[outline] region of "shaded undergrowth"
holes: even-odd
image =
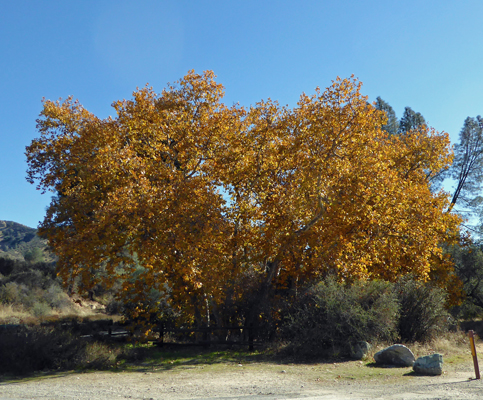
[[[286,351],[288,344],[277,343],[248,352],[247,347],[238,347],[214,346],[207,348],[200,346],[182,346],[169,344],[159,347],[152,344],[111,343],[91,338],[82,338],[79,331],[70,329],[61,331],[53,326],[17,326],[14,330],[0,329],[0,380],[10,380],[16,377],[35,376],[49,374],[56,374],[62,371],[84,371],[101,370],[143,372],[150,371],[173,371],[186,369],[213,368],[221,371],[230,366],[236,367],[247,366],[253,368],[257,365],[264,369],[282,365],[345,365],[349,368],[370,365],[373,360],[374,353],[390,343],[381,343],[373,347],[365,360],[359,362],[335,355],[325,357],[309,358]],[[445,364],[458,364],[470,360],[468,340],[464,332],[458,331],[439,336],[428,342],[407,344],[417,357],[438,352],[445,356]]]

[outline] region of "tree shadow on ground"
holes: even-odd
[[[411,367],[403,366],[399,366],[387,364],[380,364],[374,362],[366,364],[366,367],[372,368],[387,369],[404,369],[409,368]]]

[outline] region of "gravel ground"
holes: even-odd
[[[193,399],[243,400],[322,399],[463,399],[467,400],[483,398],[483,381],[470,378],[475,376],[471,365],[465,365],[451,371],[451,366],[442,376],[432,377],[425,377],[403,374],[397,377],[382,375],[375,380],[341,379],[315,378],[314,371],[316,367],[311,366],[311,374],[298,367],[277,366],[268,371],[251,366],[239,366],[227,365],[216,371],[200,366],[189,366],[184,369],[147,372],[121,372],[67,373],[20,381],[0,383],[0,399],[77,399],[81,400],[114,399],[155,399],[170,400]]]

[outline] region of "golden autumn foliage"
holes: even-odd
[[[222,103],[223,87],[215,81],[212,71],[198,75],[193,71],[158,95],[149,87],[135,91],[132,100],[114,102],[117,117],[100,120],[70,98],[63,102],[46,101],[37,125],[41,136],[27,148],[28,180],[38,183],[38,188],[55,194],[40,229],[59,258],[59,272],[67,285],[78,279],[88,288],[100,280],[107,286],[122,282],[124,292],[136,306],[134,313],[140,316],[150,311],[145,299],[148,291],[171,289],[171,304],[199,320],[209,307],[220,309],[243,298],[247,292],[254,293],[254,305],[270,300],[276,288],[287,289],[332,273],[342,280],[369,279],[394,280],[408,272],[426,280],[434,276],[444,284],[451,278],[451,264],[444,259],[440,245],[456,238],[460,220],[446,211],[449,203],[446,192],[431,192],[431,178],[451,164],[449,136],[426,127],[400,135],[389,135],[381,129],[386,117],[360,94],[361,83],[354,79],[337,79],[330,87],[311,96],[303,95],[292,110],[268,99],[246,109],[238,105],[229,108]]]

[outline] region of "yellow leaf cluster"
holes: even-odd
[[[452,162],[448,135],[425,127],[401,135],[389,136],[381,129],[386,117],[360,94],[361,83],[354,79],[338,79],[324,91],[317,89],[313,96],[302,95],[293,110],[266,99],[246,109],[238,105],[227,107],[222,102],[223,88],[210,70],[200,75],[191,70],[184,78],[157,94],[149,86],[133,92],[133,99],[114,102],[117,117],[100,120],[70,98],[63,102],[46,101],[37,125],[40,135],[27,149],[28,181],[38,182],[38,189],[55,193],[41,228],[59,258],[59,271],[67,285],[79,280],[86,289],[99,281],[109,286],[121,281],[131,300],[139,303],[137,313],[147,312],[142,299],[150,289],[162,290],[167,284],[172,290],[171,303],[188,314],[198,316],[209,306],[236,301],[248,291],[259,291],[260,297],[273,295],[275,288],[289,289],[322,275],[335,274],[342,280],[367,279],[393,280],[409,272],[428,280],[434,269],[447,276],[451,267],[441,254],[440,244],[455,239],[460,221],[456,216],[445,212],[449,204],[446,192],[431,192],[431,179]]]

